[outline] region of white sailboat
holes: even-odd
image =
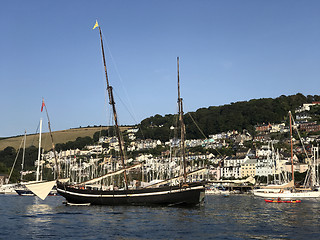
[[[24,163],[25,159],[26,139],[26,130],[25,133],[19,148],[19,150],[16,157],[8,178],[7,180],[7,184],[2,185],[0,188],[0,193],[3,194],[11,194],[15,195],[17,194],[25,196],[29,196],[34,195],[29,189],[28,191],[27,185],[32,184],[39,182],[39,167],[37,170],[37,180],[35,181],[31,181],[25,182],[24,179]],[[17,160],[22,144],[23,142],[23,151],[22,156],[20,182],[18,183],[13,183],[9,184],[10,179]],[[41,128],[41,120],[40,122],[40,130]],[[41,137],[41,132],[40,135]],[[39,158],[38,161],[39,163]]]
[[[266,187],[254,190],[253,193],[256,196],[266,198],[288,199],[296,199],[315,198],[319,198],[320,196],[320,191],[317,190],[319,189],[303,188],[296,188],[294,182],[293,158],[293,154],[292,133],[292,116],[290,111],[289,114],[290,123],[291,149],[291,167],[292,179],[289,183],[281,185],[266,186]]]
[[[2,184],[4,185],[0,186],[0,194],[10,194],[14,195],[17,194],[15,190],[17,186],[17,184],[15,183],[10,184],[6,183],[8,184]]]
[[[40,172],[41,152],[41,145],[42,123],[42,119],[40,119],[39,138],[39,146],[37,163],[36,180],[37,181],[23,182],[21,177],[21,182],[19,186],[15,190],[19,195],[24,196],[32,196],[36,195],[43,200],[50,194],[51,195],[57,195],[57,191],[52,189],[56,185],[56,181],[44,181],[42,180],[42,176],[40,176]],[[41,112],[43,111],[43,107],[45,107],[44,100],[42,100],[42,103]]]
[[[23,177],[24,155],[25,155],[26,133],[26,130],[24,136],[22,139],[22,140],[18,149],[19,149],[16,155],[13,165],[9,174],[8,180],[7,178],[6,180],[6,184],[4,184],[1,186],[0,187],[0,194],[10,194],[15,195],[18,193],[14,190],[17,189],[19,187],[19,183],[13,183],[9,184],[9,182],[16,164],[22,145],[24,143],[23,152],[21,167],[21,181]]]

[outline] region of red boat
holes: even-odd
[[[301,200],[287,200],[275,199],[277,200],[273,199],[265,199],[265,202],[270,203],[301,203]]]

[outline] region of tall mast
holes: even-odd
[[[40,171],[40,162],[41,158],[40,160],[41,156],[41,142],[42,126],[42,118],[40,118],[40,122],[39,137],[39,142],[38,157],[37,171],[36,174],[36,181],[39,181]]]
[[[41,111],[42,111],[43,107],[45,107],[45,109],[47,117],[48,123],[48,127],[50,134],[51,141],[52,145],[53,153],[54,153],[55,163],[57,175],[57,180],[59,179],[60,173],[60,167],[59,167],[56,153],[55,146],[53,139],[53,137],[51,129],[51,125],[47,109],[45,104],[44,103],[44,99],[43,99]]]
[[[291,164],[292,180],[294,184],[294,175],[293,160],[293,143],[292,128],[292,118],[291,111],[289,111],[290,128],[290,135],[291,151]]]
[[[117,114],[115,106],[115,103],[113,95],[113,90],[112,86],[109,85],[106,63],[104,51],[102,36],[101,30],[100,26],[98,26],[100,35],[101,46],[103,59],[105,74],[106,78],[107,88],[109,99],[109,103],[112,107],[115,125],[117,138],[118,138],[118,142],[120,151],[120,155],[122,166],[125,169],[125,160],[123,148],[123,145],[120,130],[118,123]],[[125,189],[128,189],[127,175],[125,170],[124,171],[124,177],[125,185]]]
[[[185,144],[185,127],[183,119],[183,101],[181,97],[180,96],[180,87],[179,68],[179,57],[177,57],[177,70],[178,88],[178,109],[180,125],[181,133],[181,154],[183,162],[183,180],[185,184],[186,182],[187,175],[186,170],[186,163]]]
[[[21,169],[21,183],[23,180],[23,171],[24,167],[25,153],[26,139],[26,132],[25,130],[24,139],[23,154],[22,158]]]

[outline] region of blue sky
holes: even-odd
[[[177,87],[176,58],[180,57],[181,94],[184,100],[184,112],[196,110],[203,107],[216,106],[253,99],[295,94],[299,92],[305,95],[319,95],[320,61],[320,1],[276,0],[265,1],[249,0],[231,0],[219,1],[209,0],[189,1],[167,0],[157,1],[103,0],[89,1],[73,0],[67,1],[11,0],[0,2],[0,79],[1,83],[0,102],[1,111],[0,120],[0,137],[19,135],[25,130],[29,133],[35,133],[40,118],[46,119],[45,114],[40,112],[42,96],[47,106],[53,130],[62,130],[82,126],[111,125],[110,108],[106,100],[105,81],[98,30],[92,28],[97,18],[103,32],[110,83],[114,88],[120,124],[135,124],[148,117],[158,114],[172,114],[176,112]]]

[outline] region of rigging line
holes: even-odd
[[[173,121],[172,123],[171,121],[172,125],[170,126],[169,137],[169,141],[171,138],[175,139],[176,137],[176,135],[177,121],[178,117],[177,114],[174,114]],[[170,128],[173,127],[173,129]]]
[[[103,83],[105,91],[104,92],[104,101],[106,112],[106,116],[105,114],[106,119],[105,120],[109,125],[113,125],[113,122],[110,124],[110,118],[108,117],[109,109],[112,109],[111,107],[109,108],[110,104],[109,104],[107,84],[105,80],[106,79],[103,79]],[[105,42],[107,46],[108,50],[109,49],[106,39]],[[102,29],[99,30],[102,32]],[[104,35],[103,38],[105,39]],[[110,113],[111,115],[111,112]]]
[[[143,131],[141,127],[141,124],[136,122],[138,121],[135,119],[135,116],[133,116],[130,110],[131,109],[128,109],[126,104],[122,101],[122,99],[117,93],[117,91],[114,91],[115,94],[118,98],[124,107],[125,107],[129,114],[135,122],[136,125],[139,126],[140,126],[140,130],[142,135],[142,137],[145,141],[145,137]],[[134,112],[133,113],[134,115]]]
[[[189,115],[196,126],[200,132],[204,137],[206,140],[207,138],[203,132],[195,121],[189,111],[188,113]]]
[[[44,149],[47,144],[48,139],[49,135],[50,134],[43,134],[44,136],[43,135],[44,138],[42,146],[44,147],[42,147],[43,151],[46,149]]]
[[[129,109],[124,102],[125,101],[122,101],[121,97],[116,93],[118,92],[114,90],[115,95],[116,95],[125,108],[128,112],[129,114],[136,123],[138,126],[138,124],[135,118],[131,113]]]
[[[178,114],[174,114],[173,121],[173,133],[172,140],[173,140],[170,147],[171,154],[170,158],[172,162],[172,158],[176,158],[177,156],[177,151],[176,142],[178,138],[178,132],[177,134],[178,128],[179,117]],[[176,113],[178,113],[178,103],[176,106]],[[170,134],[169,137],[171,134],[170,132]]]
[[[299,132],[293,117],[292,118],[293,124],[299,137],[300,141],[302,145],[308,161],[310,162],[310,160],[307,153],[303,142],[302,143],[302,139]]]
[[[33,138],[32,139],[31,145],[29,146],[33,146],[35,141],[35,138],[38,132],[40,125],[40,121],[37,126],[37,128],[34,134],[35,134]]]
[[[105,92],[104,96],[104,100],[106,112],[106,122],[108,122],[109,121],[110,123],[110,118],[109,120],[107,115],[109,111],[111,115],[111,111],[108,110],[112,108],[111,107],[109,108],[110,103],[109,105],[108,100],[108,92],[106,84],[106,82],[107,81],[103,80],[104,88],[105,89],[104,94]]]
[[[107,40],[103,33],[102,31],[102,33],[104,41],[106,44],[109,54],[114,65],[114,68],[119,78],[121,85],[121,86],[124,91],[126,97],[131,109],[132,109],[132,111],[135,116],[134,118],[133,116],[134,121],[136,119],[136,115],[133,110],[133,106],[131,104],[132,100],[131,102],[128,94],[125,88],[124,89],[124,84],[121,76],[116,63],[115,59],[114,59]]]
[[[205,138],[207,140],[208,139],[198,125],[195,121],[189,111],[188,113],[189,115],[192,120],[200,132]],[[224,156],[219,152],[217,148],[215,148],[216,152],[222,157]]]
[[[138,123],[139,129],[141,131],[142,139],[144,139],[145,141],[146,138],[144,134],[143,130],[140,123],[139,125]]]
[[[99,140],[101,138],[102,130],[102,124],[100,127],[99,136]],[[102,145],[102,144],[101,143],[101,145]]]
[[[40,122],[39,122],[36,129],[35,134],[37,134],[40,126]]]
[[[299,132],[293,117],[292,116],[293,125],[296,130],[296,131],[298,135],[303,148],[305,154],[308,161],[308,164],[312,163],[311,162],[306,151],[305,147]],[[310,179],[310,169],[311,171],[310,166],[307,171],[307,177],[306,177],[304,182],[304,186],[306,186],[307,183]]]
[[[125,107],[129,113],[131,117],[134,121],[136,125],[139,125],[136,119],[137,119],[132,107],[131,102],[129,99],[128,94],[126,90],[123,86],[124,86],[121,76],[118,70],[118,68],[112,54],[110,49],[109,46],[108,42],[105,37],[102,31],[103,30],[101,30],[103,37],[104,41],[106,44],[109,54],[114,65],[116,71],[120,80],[121,85],[125,93],[127,99],[129,103],[131,109],[130,111],[126,104],[125,105],[121,98],[117,95],[120,100]],[[105,102],[106,106],[108,106],[107,97],[107,92],[105,92]],[[106,83],[104,80],[104,84],[106,90]],[[141,128],[140,127],[143,137],[144,135]],[[113,88],[113,91],[117,94],[115,90]]]
[[[110,108],[109,111],[106,112],[109,113],[109,116],[107,116],[107,121],[109,126],[114,127],[112,126],[114,126],[114,122],[112,110]],[[113,131],[113,127],[112,129],[109,127],[108,129],[108,133],[111,133],[109,132]]]
[[[13,165],[10,172],[7,182],[9,183],[12,173],[18,157],[22,146],[23,141],[24,143],[24,138],[22,138],[22,140],[20,144],[18,153],[17,154]]]

